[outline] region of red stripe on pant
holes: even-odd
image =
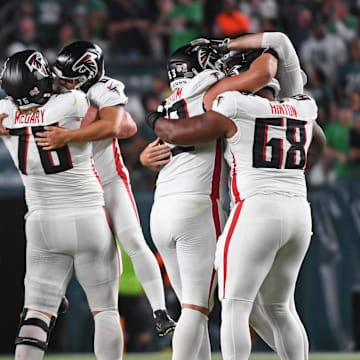
[[[225,298],[226,279],[227,277],[227,264],[228,252],[231,239],[241,211],[244,201],[245,200],[242,200],[236,204],[236,207],[233,218],[231,222],[229,230],[225,241],[224,250],[224,265],[223,263],[224,269],[223,268],[224,273],[223,275],[224,277],[223,294],[223,298]]]
[[[135,201],[132,194],[127,176],[124,170],[123,169],[123,165],[121,161],[118,149],[116,145],[117,145],[117,140],[113,138],[113,150],[115,161],[116,169],[118,174],[123,181],[127,192],[129,196],[132,206],[138,221],[140,224],[140,222],[136,206]]]

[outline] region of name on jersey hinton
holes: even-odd
[[[44,124],[44,116],[45,110],[43,109],[38,110],[38,111],[30,113],[21,113],[18,111],[16,111],[15,116],[15,124],[19,124],[23,125],[24,124],[28,125],[33,124]]]
[[[290,116],[297,117],[297,112],[295,106],[287,104],[269,104],[271,108],[272,113],[275,114],[281,114]]]

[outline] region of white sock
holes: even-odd
[[[97,360],[121,360],[123,352],[123,344],[124,342],[122,329],[120,323],[120,319],[119,314],[116,310],[103,311],[94,316],[95,325],[94,348],[95,355]]]
[[[179,319],[176,326],[172,341],[173,353],[172,360],[197,360],[207,321],[207,316],[200,312],[199,311],[187,308],[183,308]]]
[[[197,360],[211,360],[211,349],[209,333],[208,328],[208,319],[205,324],[203,337],[202,340],[198,355]]]
[[[159,266],[154,255],[146,245],[142,250],[135,253],[129,255],[132,261],[134,268],[135,273],[141,284],[153,310],[154,311],[162,309],[165,309],[165,299],[163,283]]]
[[[43,359],[44,353],[42,349],[32,346],[28,345],[22,345],[20,344],[16,346],[15,355],[15,360],[39,360]],[[20,328],[19,337],[27,337],[40,340],[41,341],[46,341],[47,335],[45,331],[41,328],[37,326],[31,325],[24,325]],[[37,311],[29,310],[26,315],[25,319],[34,318],[39,319],[43,321],[48,325],[50,324],[50,318],[46,315],[42,313]]]
[[[251,339],[249,327],[249,317],[253,304],[252,302],[227,299],[222,299],[222,307],[221,340],[221,345],[223,360],[248,360],[251,352]]]

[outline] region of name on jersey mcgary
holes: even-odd
[[[32,113],[21,113],[18,111],[16,111],[15,116],[15,124],[22,124],[20,125],[27,124],[44,124],[44,116],[45,110],[41,109],[37,111]]]

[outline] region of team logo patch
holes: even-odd
[[[48,66],[47,62],[44,58],[40,52],[33,52],[28,58],[25,63],[28,68],[31,72],[37,71],[42,75],[45,77],[49,77],[50,75],[48,71]]]
[[[35,96],[39,94],[40,94],[40,93],[39,89],[35,86],[34,88],[29,91],[30,96]]]
[[[98,71],[98,67],[96,61],[96,54],[90,52],[86,52],[82,57],[78,59],[74,65],[72,66],[72,70],[75,72],[84,73],[88,73],[89,76],[95,77]]]

